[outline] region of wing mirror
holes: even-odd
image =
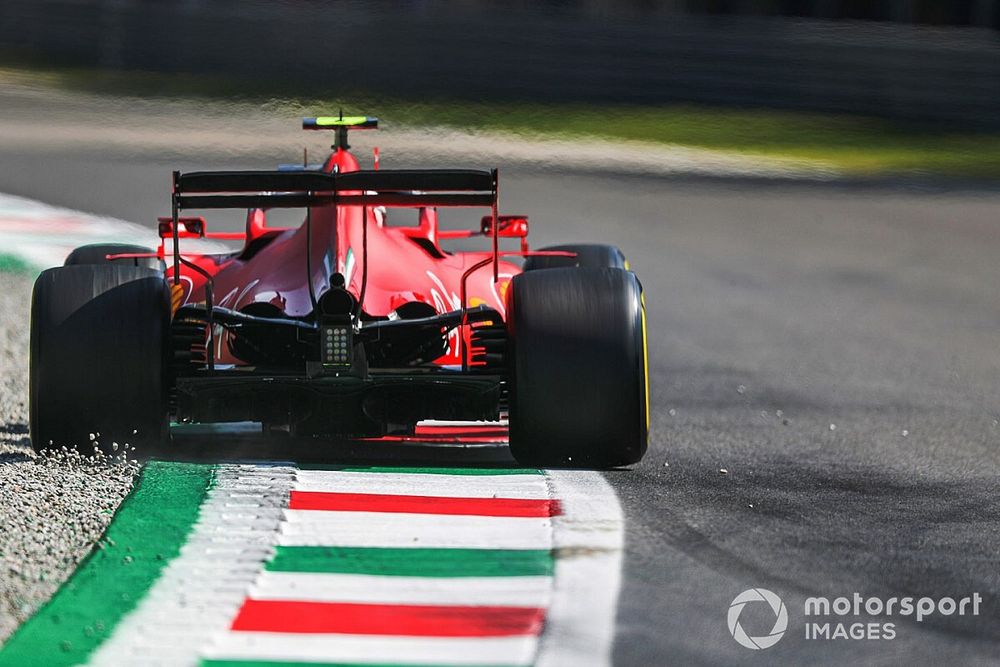
[[[190,238],[245,241],[249,238],[252,240],[267,230],[263,225],[263,211],[253,208],[248,215],[248,230],[254,232],[257,236],[248,237],[247,232],[207,232],[205,219],[200,216],[187,216],[178,218],[178,238]],[[161,239],[173,238],[173,221],[171,217],[157,217],[158,225],[158,233]],[[259,226],[254,224],[259,222]]]
[[[497,236],[507,238],[526,238],[528,234],[528,217],[521,215],[501,215],[497,217]],[[485,236],[492,236],[493,232],[493,220],[492,216],[488,215],[481,218],[481,233]]]
[[[204,217],[182,217],[178,218],[178,238],[202,238],[206,237],[205,228],[206,227]],[[173,237],[173,219],[170,217],[158,217],[158,233],[161,238]]]

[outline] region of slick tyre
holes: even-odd
[[[168,438],[168,365],[170,305],[168,288],[159,270],[109,264],[85,264],[48,269],[35,282],[31,311],[29,403],[32,447],[39,452],[64,446],[90,455],[96,448],[91,433],[105,453],[121,452],[126,443],[140,454],[154,454],[163,447]]]
[[[565,244],[541,248],[540,251],[563,251],[575,253],[576,257],[558,256],[530,256],[526,258],[523,267],[524,272],[544,269],[577,267],[582,268],[608,268],[629,269],[628,264],[622,251],[615,246],[598,244]]]
[[[110,244],[94,244],[78,247],[69,254],[64,262],[64,266],[99,264],[112,264],[118,266],[129,266],[156,269],[162,272],[166,270],[165,262],[157,257],[139,258],[127,258],[112,260],[107,259],[107,255],[154,253],[152,249],[142,246],[130,244],[114,243]]]
[[[648,434],[648,392],[645,317],[640,283],[632,272],[613,268],[595,269],[567,268],[522,273],[514,278],[507,294],[507,321],[511,363],[509,420],[511,453],[523,465],[550,467],[603,468],[632,464],[640,460],[646,451]]]

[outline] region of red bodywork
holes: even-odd
[[[367,240],[368,273],[362,312],[370,317],[385,317],[404,304],[414,302],[430,305],[438,314],[462,309],[462,277],[476,264],[492,258],[492,251],[445,253],[438,244],[440,238],[480,235],[477,223],[474,232],[439,232],[436,208],[405,209],[396,216],[414,215],[413,227],[390,227],[385,224],[385,208],[350,205],[317,207],[311,209],[311,239],[307,240],[308,226],[275,229],[267,226],[265,210],[249,210],[245,234],[203,234],[209,238],[245,238],[244,250],[229,256],[183,256],[213,277],[214,305],[240,311],[257,302],[274,305],[290,318],[306,317],[312,310],[306,267],[311,264],[313,289],[317,297],[327,290],[335,273],[344,275],[348,291],[360,299],[365,266],[362,248],[364,215],[367,208],[368,231]],[[487,305],[505,316],[505,292],[512,277],[521,271],[517,265],[500,260],[495,283],[491,260],[467,276],[465,306]],[[204,302],[205,276],[182,264],[180,281],[184,289],[182,304]],[[358,171],[359,163],[348,150],[337,149],[321,168],[328,173]],[[218,364],[241,364],[226,344],[226,334],[221,327],[217,329],[215,359]],[[451,332],[448,352],[435,362],[440,365],[461,365],[458,328]],[[527,235],[526,219],[514,219],[509,235],[522,236],[522,252],[528,249],[522,235]],[[169,246],[161,246],[161,254],[168,251]],[[312,250],[307,264],[307,246]],[[478,215],[469,222],[480,223]]]

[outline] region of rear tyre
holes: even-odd
[[[648,447],[648,392],[645,317],[640,283],[632,272],[612,268],[598,269],[565,268],[523,273],[514,278],[508,292],[507,313],[511,371],[509,427],[511,453],[521,464],[548,467],[606,468],[639,462]]]
[[[168,360],[170,309],[169,290],[159,270],[108,264],[91,264],[53,268],[42,273],[35,282],[31,315],[30,358],[30,434],[36,452],[65,446],[89,455],[96,447],[91,434],[105,454],[120,453],[125,444],[146,455],[157,452],[168,440]]]
[[[166,269],[165,262],[157,257],[108,260],[106,256],[117,254],[128,254],[155,253],[153,249],[138,245],[117,243],[109,244],[95,244],[78,247],[69,254],[64,262],[65,266],[100,264],[112,264],[118,266],[129,266],[156,269],[163,273]]]
[[[523,267],[524,272],[543,269],[576,267],[581,268],[609,268],[628,269],[629,267],[624,255],[620,249],[614,246],[599,244],[564,244],[538,249],[544,251],[564,251],[576,253],[576,257],[556,256],[530,256],[526,258]]]

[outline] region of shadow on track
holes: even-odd
[[[355,466],[379,465],[418,466],[437,466],[446,465],[481,468],[510,468],[518,467],[505,442],[458,442],[353,440],[266,434],[262,433],[259,426],[235,425],[224,428],[181,427],[172,429],[172,442],[169,450],[158,454],[157,458],[169,460],[207,462],[241,460],[279,460],[301,463]]]

